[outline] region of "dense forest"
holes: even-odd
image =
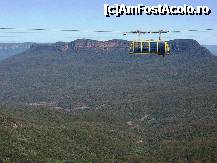
[[[31,161],[54,162],[169,162],[208,162],[212,163],[217,162],[217,62],[217,57],[213,56],[207,49],[201,46],[195,40],[175,40],[170,42],[171,54],[165,57],[146,55],[147,56],[129,55],[126,48],[97,48],[91,40],[80,40],[83,48],[75,47],[75,43],[57,43],[53,45],[35,45],[23,53],[10,57],[0,63],[0,157],[4,162]],[[114,40],[116,44],[124,45],[127,43],[120,40]]]

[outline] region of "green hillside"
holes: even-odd
[[[1,103],[0,112],[0,158],[16,162],[21,160],[53,162],[163,162],[196,162],[217,162],[217,70],[217,57],[213,56],[208,50],[200,46],[195,40],[175,40],[170,42],[172,53],[164,58],[156,56],[138,56],[128,55],[126,48],[116,48],[104,49],[96,48],[90,40],[84,40],[86,45],[95,47],[77,49],[73,43],[67,44],[68,50],[60,50],[59,43],[52,45],[35,46],[23,53],[9,58],[0,64],[0,99]],[[119,40],[120,44],[124,43]]]

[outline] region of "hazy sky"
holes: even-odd
[[[12,27],[18,29],[10,30],[0,30],[0,42],[25,42],[27,41],[42,42],[71,41],[77,38],[87,38],[105,40],[116,38],[128,39],[132,39],[132,36],[125,37],[120,34],[109,34],[111,33],[97,34],[90,31],[101,30],[126,31],[139,29],[144,30],[157,30],[161,29],[170,30],[177,30],[198,29],[202,30],[208,28],[214,28],[216,31],[204,32],[185,32],[181,34],[169,34],[165,35],[164,39],[185,38],[192,38],[197,40],[203,44],[217,44],[217,0],[138,0],[0,0],[0,27]],[[212,14],[208,16],[148,16],[144,15],[140,16],[125,16],[118,18],[114,17],[108,18],[103,15],[103,5],[106,3],[113,5],[114,3],[130,5],[135,5],[139,4],[150,5],[166,4],[171,5],[181,5],[185,4],[194,6],[201,5],[206,5],[210,7],[212,11]],[[62,32],[61,29],[79,29],[83,32]],[[49,30],[43,31],[38,31],[31,33],[31,28],[46,28]]]

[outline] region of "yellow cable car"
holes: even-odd
[[[170,49],[169,44],[167,41],[162,41],[161,38],[161,34],[164,33],[168,33],[169,31],[160,30],[158,31],[145,31],[136,30],[138,31],[133,31],[124,33],[124,35],[131,34],[137,34],[139,38],[141,35],[142,34],[159,34],[159,40],[155,41],[154,40],[150,40],[140,41],[140,39],[137,41],[132,41],[130,46],[129,53],[132,54],[151,54],[162,55],[162,56],[166,55],[170,53]]]
[[[170,49],[169,45],[167,41],[163,41],[159,40],[157,41],[151,40],[147,40],[145,41],[135,41],[131,42],[131,44],[129,52],[131,54],[152,54],[161,55],[165,56],[163,55],[168,55],[170,53]]]

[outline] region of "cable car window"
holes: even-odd
[[[157,46],[158,42],[150,42],[150,53],[156,53],[157,55],[158,51],[158,47]]]
[[[134,42],[132,42],[129,50],[129,53],[134,53]]]
[[[159,55],[164,55],[165,53],[165,43],[163,42],[159,42],[158,48],[159,46],[158,52],[159,50]]]
[[[142,49],[142,53],[149,53],[149,42],[143,42],[143,44],[141,45],[143,45]]]
[[[141,53],[141,42],[134,42],[134,52],[137,53]]]

